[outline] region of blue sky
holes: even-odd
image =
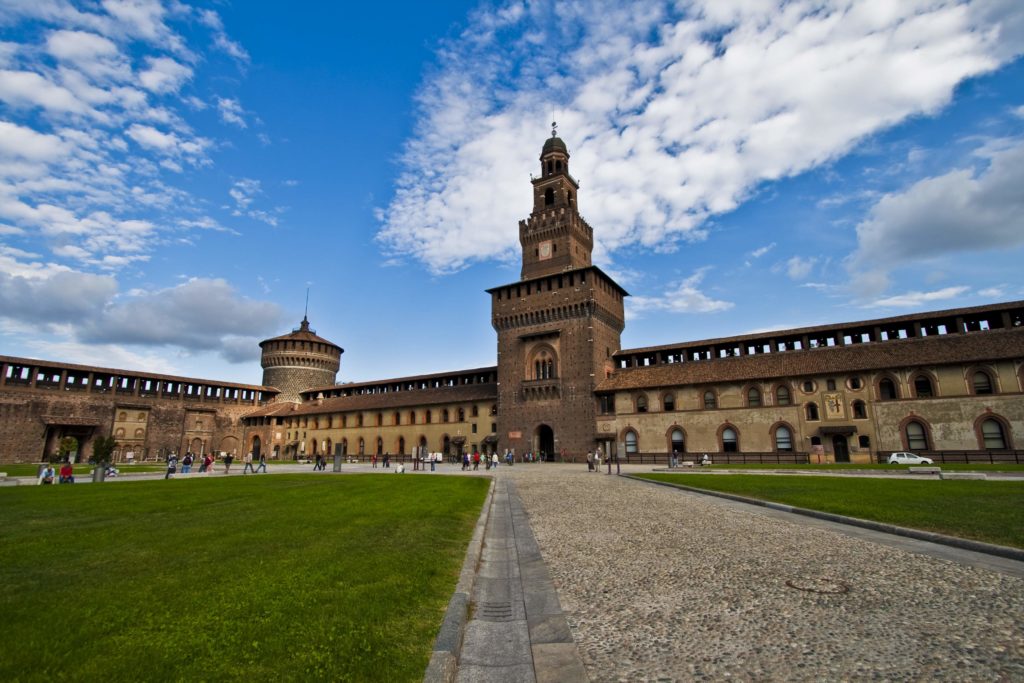
[[[580,182],[579,208],[596,232],[595,262],[629,290],[624,348],[1024,298],[1024,59],[1024,8],[1017,0],[868,2],[574,2],[318,3],[287,11],[277,2],[0,0],[0,353],[259,383],[258,340],[296,327],[310,287],[310,319],[319,333],[345,348],[339,380],[356,381],[491,365],[497,356],[485,289],[519,278],[518,223],[532,207],[529,180],[554,116]]]

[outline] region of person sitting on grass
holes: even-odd
[[[43,484],[47,485],[54,484],[55,472],[52,466],[48,464],[43,470],[40,475],[39,480],[39,484]]]
[[[72,464],[68,461],[63,464],[59,473],[59,484],[74,483],[73,469]]]

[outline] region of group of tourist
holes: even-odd
[[[606,474],[610,475],[613,461],[616,469],[616,474],[621,474],[621,469],[618,457],[610,454],[606,456],[603,455],[601,449],[598,448],[592,451],[588,451],[587,456],[588,471],[599,472],[603,461],[607,466],[607,470]]]
[[[262,472],[266,473],[266,457],[261,451],[258,461],[258,466],[254,467],[254,457],[252,452],[248,452],[243,459],[245,466],[242,474]],[[200,457],[188,450],[180,460],[181,474],[190,474],[193,466]],[[165,480],[177,473],[179,462],[177,454],[172,452],[167,457]],[[213,472],[213,467],[215,460],[213,453],[206,453],[201,459],[198,472],[208,474]],[[224,473],[229,474],[234,457],[231,453],[224,455]]]

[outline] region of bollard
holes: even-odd
[[[342,462],[343,456],[340,454],[334,454],[333,472],[342,472]]]
[[[100,464],[93,468],[92,475],[92,479],[93,483],[99,483],[105,481],[105,471],[106,469],[104,465]]]

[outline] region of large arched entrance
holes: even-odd
[[[848,442],[846,436],[842,435],[835,435],[832,440],[833,442],[833,451],[836,463],[850,463]]]
[[[545,461],[555,461],[555,453],[554,434],[553,430],[550,426],[542,424],[536,428],[534,441],[536,449],[534,454]]]
[[[254,436],[252,442],[252,449],[253,459],[258,461],[260,455],[261,449],[261,440],[259,436]]]

